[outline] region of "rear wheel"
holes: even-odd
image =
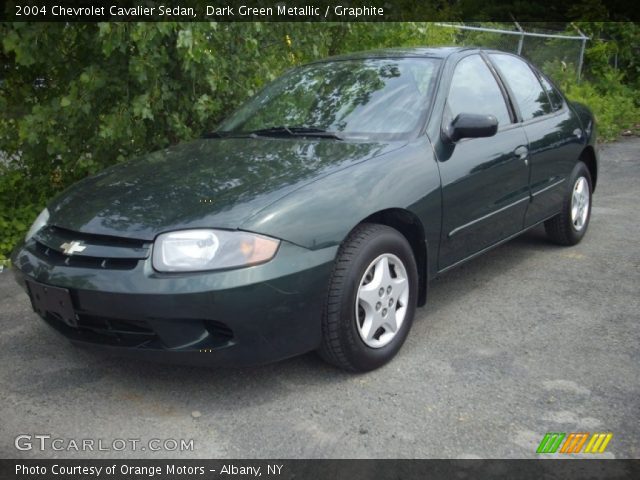
[[[586,232],[590,220],[592,199],[592,180],[587,166],[579,161],[571,175],[566,190],[561,213],[545,222],[545,228],[548,235],[552,241],[561,245],[574,245],[580,242]]]
[[[412,250],[404,236],[394,229],[383,225],[371,224],[362,224],[355,229],[340,248],[330,283],[329,294],[323,317],[323,340],[320,352],[324,359],[341,368],[351,371],[367,371],[380,367],[394,357],[407,337],[415,312],[418,286],[416,265]]]

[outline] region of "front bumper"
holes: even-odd
[[[162,274],[153,270],[150,258],[138,261],[134,268],[126,270],[56,264],[41,253],[32,241],[18,247],[12,256],[13,271],[19,284],[28,292],[27,281],[69,289],[78,326],[71,326],[49,312],[40,316],[52,327],[78,345],[107,350],[120,355],[134,355],[139,358],[180,363],[208,365],[251,365],[280,360],[316,349],[321,342],[321,315],[333,262],[338,247],[310,250],[283,241],[273,261],[261,265],[233,270],[182,274]]]

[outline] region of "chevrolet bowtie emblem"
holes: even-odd
[[[83,252],[87,247],[78,241],[72,241],[70,242],[66,242],[60,245],[64,254],[69,255],[73,255],[74,253]]]

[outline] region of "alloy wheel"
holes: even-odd
[[[588,218],[590,203],[590,195],[588,183],[585,177],[579,177],[576,182],[573,189],[571,203],[571,220],[573,228],[577,231],[581,231],[584,227]]]
[[[357,328],[361,338],[366,345],[373,348],[381,348],[388,344],[396,335],[401,328],[407,312],[409,293],[409,280],[405,266],[399,258],[393,254],[385,253],[378,257],[369,264],[359,284],[355,308]]]

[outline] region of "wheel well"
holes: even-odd
[[[424,230],[422,223],[414,213],[401,209],[389,209],[377,212],[364,219],[362,223],[374,223],[386,225],[399,231],[408,241],[413,251],[416,261],[419,280],[418,291],[418,306],[426,304],[428,271],[427,268],[427,251]]]
[[[580,156],[580,160],[584,162],[589,170],[591,176],[592,182],[592,190],[595,191],[597,180],[597,164],[595,154],[593,147],[589,144],[583,151]]]

